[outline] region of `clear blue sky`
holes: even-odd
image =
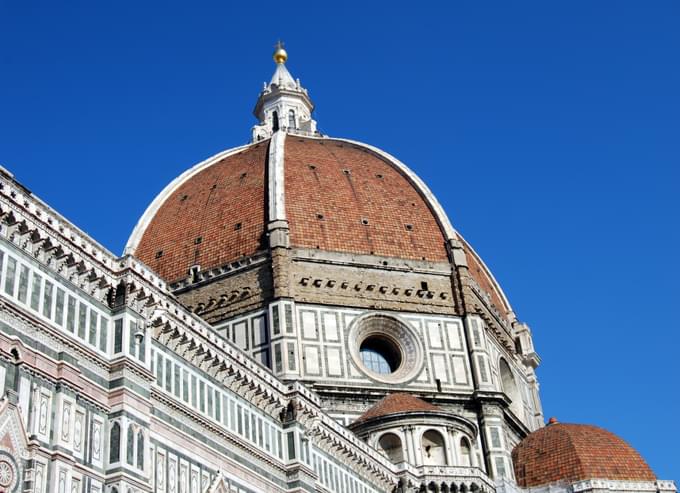
[[[256,95],[272,74],[271,47],[280,36],[290,53],[288,68],[308,89],[317,106],[316,117],[323,133],[372,143],[400,157],[429,184],[449,214],[455,227],[475,246],[503,286],[520,319],[530,323],[543,363],[539,370],[545,413],[562,421],[598,424],[616,432],[638,448],[661,479],[680,479],[679,308],[680,196],[680,3],[676,1],[464,2],[409,2],[413,7],[365,2],[238,2],[239,8],[226,2],[37,2],[0,0],[0,162],[38,195],[116,254],[121,252],[135,222],[158,191],[187,167],[221,150],[247,142]]]

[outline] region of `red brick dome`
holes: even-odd
[[[415,174],[392,156],[368,145],[342,139],[316,138],[288,135],[278,137],[279,147],[271,139],[223,152],[193,167],[175,180],[154,200],[138,223],[126,247],[126,253],[132,253],[170,283],[186,279],[193,265],[204,271],[222,267],[237,260],[255,255],[267,249],[267,224],[273,220],[272,203],[276,201],[276,218],[288,221],[291,247],[435,262],[448,262],[447,242],[455,238],[462,241],[471,274],[501,313],[507,314],[512,311],[492,275],[472,249],[454,230],[438,202]],[[280,162],[279,177],[274,176],[272,161]]]
[[[554,423],[531,433],[514,448],[512,455],[517,483],[522,487],[534,487],[562,481],[571,482],[589,479],[626,480],[637,481],[655,481],[655,475],[639,453],[619,437],[604,429],[590,425]]]
[[[291,246],[331,251],[443,262],[448,260],[445,235],[428,200],[403,171],[391,161],[362,146],[338,140],[288,136],[285,141],[284,157],[285,213],[289,225]],[[185,278],[192,265],[200,265],[203,270],[218,267],[242,257],[250,256],[265,248],[268,192],[267,179],[269,141],[263,141],[197,166],[190,175],[177,180],[154,203],[136,229],[137,240],[130,251],[170,282]]]

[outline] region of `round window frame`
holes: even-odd
[[[424,363],[422,343],[413,329],[410,325],[396,316],[382,312],[377,313],[368,313],[358,317],[351,322],[349,333],[349,352],[355,366],[371,379],[382,383],[393,384],[406,382],[416,377],[420,372]],[[369,338],[383,338],[400,352],[401,362],[398,368],[390,374],[375,373],[364,365],[360,352],[362,344]]]
[[[8,483],[2,485],[2,488],[9,493],[18,493],[20,489],[21,478],[23,474],[23,468],[21,468],[13,456],[8,452],[4,450],[0,450],[0,462],[7,464],[10,474]]]

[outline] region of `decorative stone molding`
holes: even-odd
[[[425,359],[424,350],[421,340],[409,325],[394,315],[376,312],[362,315],[353,320],[349,327],[349,352],[355,365],[374,380],[384,383],[400,383],[410,380],[420,373]],[[372,338],[385,341],[397,348],[400,353],[398,367],[393,369],[393,373],[385,374],[379,374],[369,369],[363,364],[360,352],[362,343]]]

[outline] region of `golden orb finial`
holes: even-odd
[[[284,44],[279,40],[275,46],[275,50],[273,56],[274,61],[278,64],[285,63],[288,57],[286,50],[284,48]]]

